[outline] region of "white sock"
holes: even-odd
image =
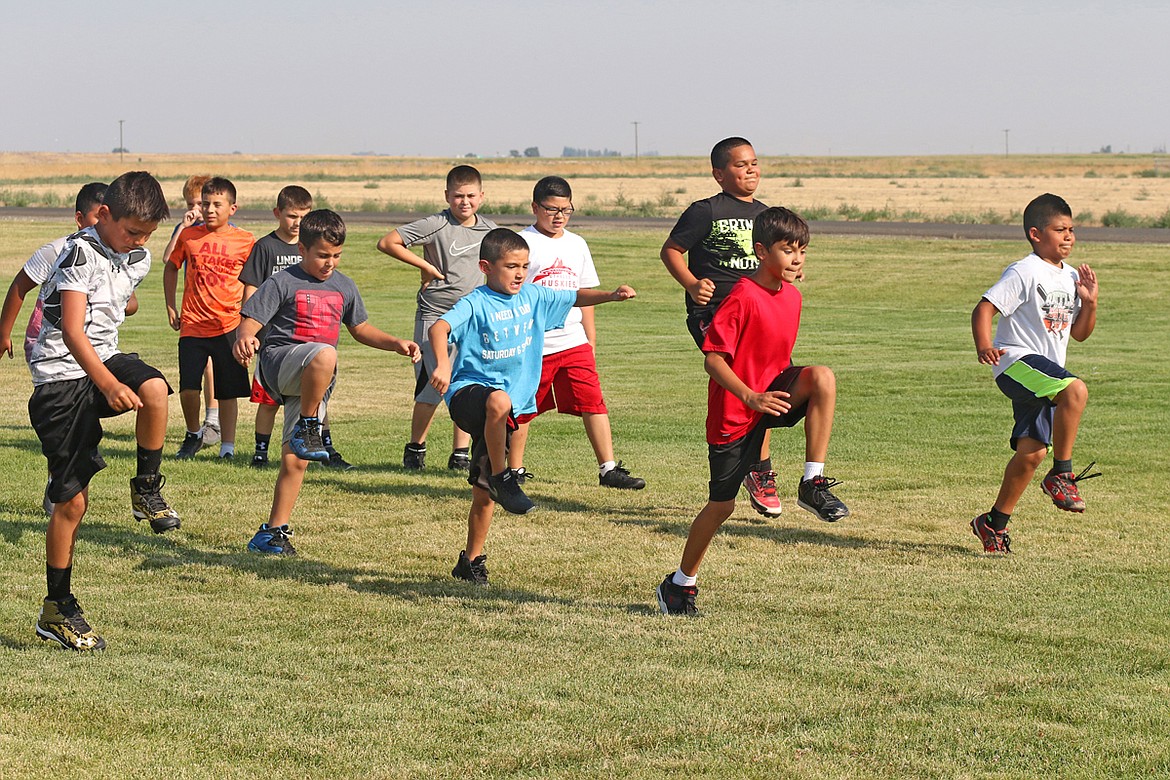
[[[825,463],[813,462],[805,462],[804,467],[804,475],[801,481],[806,481],[815,477],[823,475],[824,467]]]
[[[220,453],[221,457],[227,454],[232,454],[234,457],[234,442],[221,442]]]
[[[603,463],[599,465],[599,474],[603,476],[616,467],[616,462],[611,460]]]
[[[219,407],[206,409],[205,420],[205,424],[215,425],[219,425]]]
[[[694,586],[697,581],[697,576],[688,576],[682,572],[681,567],[672,575],[672,582],[677,585],[687,587]]]
[[[200,428],[199,428],[194,431],[187,430],[187,434],[193,436],[201,436],[202,429]]]

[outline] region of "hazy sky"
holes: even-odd
[[[31,3],[5,13],[0,90],[0,150],[106,152],[118,145],[118,120],[124,120],[125,146],[133,152],[346,154],[359,151],[424,156],[493,155],[533,146],[554,157],[566,146],[634,152],[634,120],[642,153],[704,154],[719,137],[744,134],[762,154],[838,155],[1002,153],[1006,138],[1013,152],[1151,151],[1170,142],[1170,4],[1163,0],[918,2],[655,0],[615,2],[304,0],[185,3],[104,0],[92,3]]]

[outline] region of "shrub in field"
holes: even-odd
[[[1142,226],[1142,220],[1135,215],[1122,209],[1113,209],[1105,213],[1102,218],[1102,225],[1106,227],[1138,227]]]

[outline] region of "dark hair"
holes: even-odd
[[[546,198],[551,197],[560,197],[572,199],[572,191],[570,185],[564,178],[557,176],[546,176],[537,182],[533,191],[533,202],[539,203]]]
[[[711,164],[713,169],[721,169],[726,167],[730,161],[730,154],[732,150],[741,146],[749,146],[753,145],[747,139],[740,137],[729,137],[718,142],[712,149],[710,157]]]
[[[482,187],[482,178],[480,172],[472,166],[468,165],[458,165],[451,169],[447,175],[446,180],[446,190],[452,190],[464,185],[473,184],[478,185]]]
[[[75,211],[83,214],[89,211],[96,206],[100,205],[104,202],[104,198],[109,185],[102,182],[91,182],[81,187],[77,194],[75,202]]]
[[[501,259],[508,253],[514,251],[528,251],[528,244],[522,237],[515,232],[507,228],[497,228],[488,232],[482,241],[480,248],[480,259],[493,263]],[[302,235],[304,230],[302,221]]]
[[[126,172],[113,181],[106,190],[103,202],[108,208],[112,217],[116,220],[128,217],[138,219],[144,222],[158,222],[169,217],[170,213],[160,184],[152,175],[145,171]]]
[[[798,214],[783,207],[770,207],[756,216],[753,223],[752,238],[753,244],[758,243],[767,248],[778,242],[785,242],[796,247],[804,247],[808,245],[810,236],[807,222]]]
[[[304,188],[297,185],[288,185],[280,190],[277,197],[276,206],[277,210],[294,209],[311,209],[313,204],[312,195]]]
[[[223,194],[228,196],[233,204],[236,202],[237,193],[234,184],[229,180],[223,177],[216,176],[209,179],[204,183],[201,192],[201,196],[205,198],[210,195],[217,194]]]
[[[299,241],[306,249],[311,248],[317,241],[322,239],[328,243],[337,246],[344,244],[346,237],[346,226],[341,216],[332,210],[321,209],[312,211],[303,218],[300,224]]]
[[[1023,213],[1023,224],[1026,235],[1031,242],[1030,230],[1034,227],[1042,231],[1058,216],[1072,217],[1072,209],[1063,198],[1050,193],[1046,193],[1035,198],[1028,204]]]

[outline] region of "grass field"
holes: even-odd
[[[177,400],[172,406],[165,495],[184,517],[182,531],[158,538],[130,518],[127,490],[134,466],[131,417],[110,420],[104,448],[110,467],[95,478],[75,562],[75,591],[110,648],[96,657],[77,657],[39,643],[31,631],[44,589],[43,459],[27,422],[28,376],[19,359],[0,365],[0,458],[0,777],[24,778],[53,769],[109,777],[620,777],[1141,778],[1170,775],[1170,601],[1166,498],[1170,317],[1164,302],[1166,246],[1079,245],[1073,258],[1096,267],[1102,287],[1098,332],[1070,349],[1070,366],[1091,388],[1075,464],[1096,459],[1105,476],[1085,485],[1090,510],[1082,517],[1058,512],[1034,485],[1013,517],[1013,557],[985,557],[966,523],[989,505],[1008,454],[1009,408],[975,358],[968,325],[970,308],[1024,244],[815,237],[810,250],[798,361],[826,363],[838,374],[840,397],[829,468],[854,516],[829,526],[796,507],[793,494],[803,451],[797,431],[773,437],[786,513],[764,523],[743,504],[716,538],[701,573],[698,621],[657,615],[652,589],[677,564],[686,530],[706,497],[705,374],[681,322],[682,296],[656,259],[663,235],[646,232],[587,233],[604,284],[632,283],[640,297],[598,309],[599,361],[620,457],[650,485],[634,494],[600,490],[579,421],[547,416],[534,423],[527,459],[540,512],[522,518],[498,515],[487,546],[493,587],[477,591],[448,576],[464,537],[470,488],[443,468],[450,423],[437,423],[426,473],[406,473],[398,466],[408,426],[410,371],[404,358],[363,348],[344,337],[333,425],[338,448],[361,468],[345,474],[311,470],[295,514],[297,559],[269,561],[243,550],[268,508],[274,475],[211,461],[172,462],[182,432]],[[357,278],[375,325],[409,334],[417,275],[376,255],[372,231],[354,230],[341,269]],[[176,378],[175,335],[166,327],[158,269],[141,288],[142,311],[125,326],[122,343]],[[7,281],[32,249],[67,225],[0,221],[0,277]]]

